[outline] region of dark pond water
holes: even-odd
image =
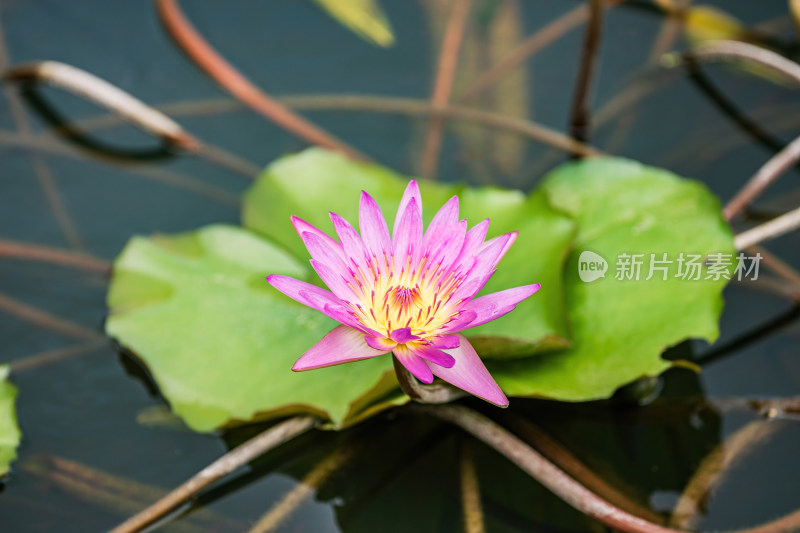
[[[65,349],[77,353],[15,371],[11,379],[19,387],[18,414],[24,437],[17,462],[0,495],[0,530],[7,532],[52,531],[69,532],[105,531],[157,497],[157,489],[173,488],[246,436],[248,429],[225,435],[195,435],[164,417],[158,400],[108,342],[86,339],[102,331],[107,280],[101,275],[46,264],[0,257],[0,314],[0,363]],[[160,529],[164,531],[245,531],[336,446],[355,446],[358,454],[278,527],[282,532],[462,531],[458,461],[465,449],[475,455],[487,531],[601,531],[603,526],[578,514],[488,449],[469,441],[458,431],[422,418],[403,414],[377,419],[343,434],[313,433],[267,456],[203,496],[198,509]],[[729,287],[718,345],[688,344],[679,347],[681,357],[706,361],[701,376],[680,368],[663,375],[660,397],[643,408],[623,398],[586,405],[561,405],[531,400],[514,400],[506,415],[529,419],[640,507],[668,516],[705,455],[759,417],[752,409],[730,409],[730,399],[799,395],[800,387],[800,328],[792,302],[749,285]],[[238,222],[238,207],[223,195],[238,195],[250,182],[236,173],[189,156],[124,166],[90,157],[58,139],[28,107],[24,111],[32,131],[15,119],[14,99],[0,98],[0,239],[82,250],[110,261],[133,234],[185,231],[211,222]],[[187,16],[218,50],[264,89],[274,95],[365,94],[423,99],[430,97],[439,41],[431,23],[435,2],[383,1],[398,40],[390,50],[369,45],[331,20],[310,1],[218,2],[184,1]],[[665,18],[644,0],[613,8],[607,15],[594,106],[601,107],[645,80],[656,88],[609,118],[592,132],[593,145],[701,180],[725,201],[774,151],[738,127],[683,70],[662,71],[650,60]],[[88,70],[154,105],[225,100],[230,97],[187,60],[162,30],[151,2],[1,0],[0,15],[5,51],[12,64],[39,59],[59,60]],[[708,531],[753,526],[795,510],[800,502],[799,423],[779,419],[704,501],[696,527]],[[460,123],[449,122],[438,171],[441,180],[496,184],[529,189],[565,156],[535,142],[479,128],[477,141],[465,142]],[[500,94],[510,113],[525,113],[540,123],[564,131],[583,33],[578,27],[538,53]],[[408,174],[418,173],[425,121],[396,114],[317,110],[305,115],[381,163]],[[235,107],[216,113],[201,103],[178,120],[195,135],[260,166],[305,144],[250,111]],[[800,93],[733,69],[715,66],[704,71],[710,81],[782,144],[800,133]],[[764,23],[778,46],[789,56],[797,51],[797,36],[783,0],[714,2],[752,27]],[[512,39],[527,36],[579,4],[569,0],[517,1],[521,15],[501,29]],[[800,202],[796,169],[783,178],[758,204],[765,213]],[[497,1],[477,0],[467,42],[478,57]],[[96,138],[123,148],[149,147],[154,141],[128,125],[95,132]],[[50,90],[46,96],[74,121],[104,112],[74,97]],[[768,247],[788,263],[800,268],[800,233],[772,241]],[[220,189],[213,198],[158,181],[153,175],[178,175]],[[20,312],[16,302],[86,328],[68,332]],[[680,34],[670,50],[688,46]]]

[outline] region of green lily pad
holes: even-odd
[[[17,457],[16,450],[19,444],[21,437],[21,433],[18,427],[14,405],[17,394],[17,388],[7,381],[9,370],[8,365],[0,365],[0,478],[8,473],[10,463],[14,461]]]
[[[218,225],[175,236],[134,237],[116,260],[107,303],[112,311],[106,323],[106,332],[145,362],[160,390],[176,413],[195,431],[205,431],[240,422],[309,412],[327,419],[337,428],[360,416],[361,396],[376,400],[385,396],[394,377],[390,357],[379,357],[356,364],[326,368],[300,374],[291,371],[292,362],[337,325],[333,320],[276,292],[263,279],[268,274],[285,274],[302,279],[310,276],[310,269],[276,245],[240,228]],[[378,404],[391,406],[395,399]]]
[[[674,364],[661,358],[665,349],[690,337],[713,341],[718,335],[718,321],[723,305],[721,293],[728,280],[703,279],[712,271],[703,266],[699,281],[677,277],[680,253],[705,257],[709,254],[727,254],[735,265],[736,255],[731,232],[721,216],[719,202],[702,184],[680,178],[668,172],[623,159],[608,158],[589,160],[560,167],[546,178],[542,189],[553,207],[575,218],[578,229],[564,275],[573,346],[566,351],[511,361],[491,361],[487,366],[507,394],[517,396],[537,396],[574,401],[608,398],[621,385],[643,376],[657,375]],[[606,276],[585,283],[579,276],[579,258],[583,251],[594,252],[609,263]],[[619,254],[644,254],[641,279],[616,279],[618,273],[627,274]],[[667,268],[665,273],[655,270],[651,280],[645,280],[649,273],[650,255],[673,262],[656,265]],[[722,269],[730,276],[733,266]]]
[[[511,231],[519,231],[519,237],[483,291],[487,293],[536,282],[544,287],[533,297],[520,304],[515,311],[498,320],[465,332],[475,344],[482,357],[513,357],[568,346],[561,273],[567,249],[574,233],[574,224],[569,217],[552,209],[540,193],[527,198],[522,192],[489,187],[477,188],[420,180],[425,224],[429,222],[437,210],[453,195],[459,195],[462,215],[472,226],[486,218],[491,218],[489,237]],[[312,148],[298,154],[282,158],[269,166],[244,197],[243,225],[283,245],[299,258],[308,259],[308,253],[288,220],[294,214],[335,236],[327,213],[333,211],[354,223],[358,222],[358,204],[361,191],[365,190],[378,202],[388,219],[390,227],[409,178],[377,165],[353,162],[335,153]]]

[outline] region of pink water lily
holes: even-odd
[[[272,275],[266,278],[271,285],[289,297],[321,312],[341,323],[295,362],[293,371],[307,370],[375,357],[392,352],[407,370],[423,383],[431,383],[435,376],[494,404],[505,406],[508,400],[461,331],[499,318],[514,309],[516,304],[538,291],[540,284],[526,285],[474,298],[495,271],[498,263],[516,239],[516,231],[485,241],[489,223],[488,218],[467,231],[467,222],[458,218],[459,199],[455,195],[439,210],[423,234],[421,194],[416,181],[410,181],[400,203],[391,237],[381,209],[370,195],[362,191],[359,215],[360,234],[342,217],[330,212],[338,242],[302,219],[292,216],[292,222],[311,255],[311,264],[330,291],[286,276]]]

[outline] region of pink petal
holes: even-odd
[[[410,262],[411,268],[414,268],[421,253],[422,233],[422,224],[421,211],[416,199],[411,198],[397,225],[393,236],[395,264],[395,269],[400,270],[405,267],[410,257]]]
[[[385,218],[380,208],[372,197],[367,193],[362,191],[359,212],[359,225],[363,242],[367,252],[374,256],[378,256],[392,252],[391,239]]]
[[[477,255],[481,256],[485,255],[491,258],[494,262],[494,267],[501,260],[513,244],[518,236],[518,232],[514,231],[496,237],[485,242],[483,246],[478,251]]]
[[[336,271],[325,264],[314,259],[309,262],[322,280],[337,297],[348,302],[356,301],[358,300],[351,286],[347,284],[341,273]]]
[[[473,311],[477,313],[477,317],[468,327],[474,327],[489,322],[506,314],[515,308],[516,304],[529,297],[540,289],[540,284],[533,284],[509,289],[494,293],[482,296],[467,303],[462,309],[462,311]]]
[[[477,252],[483,244],[489,227],[489,219],[486,219],[472,228],[466,233],[462,247],[457,258],[453,263],[453,269],[464,272],[473,266]]]
[[[462,309],[457,317],[451,321],[447,323],[441,331],[445,333],[455,333],[472,326],[473,321],[477,318],[477,314],[475,311],[465,310]]]
[[[419,340],[420,337],[413,335],[410,328],[406,327],[407,328],[400,328],[393,330],[390,334],[390,339],[399,344],[404,344],[412,341]]]
[[[425,242],[428,243],[431,239],[435,238],[438,232],[444,227],[451,226],[458,223],[459,201],[457,196],[452,196],[439,210],[433,218],[425,233]]]
[[[331,220],[342,245],[345,254],[350,261],[345,261],[351,267],[350,260],[357,266],[363,269],[366,267],[366,256],[364,246],[361,238],[351,224],[346,220],[335,213],[330,213]]]
[[[341,274],[345,274],[349,270],[345,262],[344,256],[340,254],[321,237],[314,233],[304,232],[301,236],[312,258],[318,262],[322,263]],[[340,247],[339,243],[335,243]]]
[[[464,336],[460,335],[460,347],[447,351],[456,358],[453,368],[447,368],[428,362],[427,365],[436,376],[474,395],[504,408],[508,405],[508,400],[485,367],[472,346]]]
[[[300,371],[324,367],[384,355],[386,351],[377,350],[367,345],[362,332],[347,326],[342,325],[335,328],[296,361],[291,370]]]
[[[313,308],[319,311],[323,310],[324,305],[342,305],[342,301],[330,292],[311,284],[287,276],[279,275],[271,275],[266,277],[266,281],[279,291],[298,302]],[[308,299],[309,295],[313,295],[315,299],[313,302]]]
[[[394,349],[397,345],[396,341],[377,335],[372,336],[367,336],[365,339],[368,345],[374,348],[379,350],[390,351]]]
[[[436,365],[446,368],[451,368],[455,363],[454,357],[450,354],[440,349],[435,348],[428,345],[420,345],[416,343],[413,343],[408,346],[414,354]]]
[[[340,299],[330,292],[308,283],[285,276],[277,275],[270,275],[266,279],[272,286],[287,296],[302,304],[321,312],[339,322],[360,330],[368,334],[376,335],[376,333],[360,324],[348,306],[343,303]]]
[[[517,232],[512,232],[507,234],[501,235],[486,242],[477,253],[475,263],[467,273],[465,280],[461,286],[452,296],[453,300],[470,298],[480,291],[494,272],[497,265],[513,243],[517,236]]]
[[[465,219],[452,225],[440,226],[437,230],[437,235],[431,238],[430,242],[425,247],[425,252],[429,257],[429,262],[425,264],[427,268],[439,270],[448,270],[454,262],[463,244],[465,238],[467,223]]]
[[[456,348],[460,345],[459,335],[443,335],[431,338],[432,345],[435,348],[444,350],[445,349],[451,349]]]
[[[416,355],[405,345],[400,344],[393,349],[393,353],[405,368],[418,379],[422,382],[428,384],[433,381],[433,374],[427,363],[423,359]]]
[[[295,229],[307,247],[305,233],[312,234],[316,236],[331,250],[337,254],[344,260],[345,257],[343,248],[341,244],[317,228],[300,218],[292,215],[291,221]]]
[[[411,180],[405,190],[397,211],[392,235],[396,239],[397,237],[400,221],[408,206],[412,199],[415,199],[421,215],[422,207],[421,194],[416,180]]]
[[[301,291],[300,295],[307,300],[309,306],[322,312],[326,315],[341,323],[359,330],[368,335],[376,335],[377,333],[361,324],[356,317],[352,309],[337,298],[336,299],[338,303],[327,301],[316,294],[310,294],[305,291]]]

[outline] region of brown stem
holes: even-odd
[[[781,428],[781,424],[774,420],[754,420],[739,430],[705,457],[685,488],[679,500],[674,509],[669,522],[669,526],[683,529],[694,527],[698,513],[702,510],[710,492],[722,482],[725,474],[758,446],[762,444]]]
[[[692,0],[677,0],[676,2],[670,3],[670,7],[666,10],[670,16],[664,18],[661,25],[658,35],[650,52],[647,63],[650,66],[656,66],[659,62],[661,58],[669,49],[673,47],[675,41],[680,34],[685,18],[685,13]]]
[[[500,453],[559,497],[574,508],[611,528],[628,533],[684,533],[679,530],[664,527],[647,521],[632,515],[601,498],[570,477],[552,463],[512,434],[484,416],[464,407],[456,405],[424,406],[416,405],[410,408],[423,412],[460,427]],[[753,528],[742,530],[738,533],[787,533],[800,527],[800,510],[778,520]]]
[[[602,479],[555,439],[528,421],[518,416],[505,415],[511,428],[553,463],[593,492],[597,493],[601,497],[641,518],[659,524],[663,524],[663,517],[635,501]]]
[[[95,340],[105,338],[95,331],[81,325],[59,317],[4,295],[0,293],[0,310],[10,313],[21,319],[43,328],[55,331],[77,338],[85,340]]]
[[[548,24],[523,41],[502,59],[480,75],[456,100],[460,102],[470,102],[474,100],[510,72],[544,48],[583,22],[587,19],[589,10],[585,4],[581,4]]]
[[[170,118],[108,82],[84,70],[56,61],[42,61],[13,66],[3,73],[3,80],[26,83],[43,83],[57,87],[89,100],[119,115],[124,119],[167,141],[191,150],[195,148],[198,141]]]
[[[589,15],[589,7],[585,4],[581,4],[548,24],[523,41],[502,59],[478,77],[464,92],[457,100],[461,102],[468,102],[472,101],[525,61],[536,55],[540,51],[585,21]],[[611,7],[625,0],[605,0],[605,6]]]
[[[113,512],[125,515],[135,512],[148,502],[160,498],[167,492],[163,489],[113,475],[77,462],[53,455],[37,455],[28,457],[20,463],[19,468],[26,473],[59,488],[73,496]],[[195,533],[207,531],[241,531],[243,527],[240,523],[206,509],[200,509],[179,523],[171,524],[171,529]]]
[[[793,300],[800,305],[800,287],[796,287],[777,279],[766,276],[759,275],[759,277],[753,284],[752,280],[734,281],[738,286],[748,289],[758,290],[770,293]]]
[[[319,463],[290,491],[253,525],[248,533],[266,533],[277,529],[301,504],[309,498],[334,474],[348,461],[354,456],[354,450],[352,446],[344,445],[338,448]]]
[[[754,62],[769,69],[795,84],[800,86],[800,65],[776,53],[761,47],[738,41],[719,40],[706,42],[691,50],[688,54],[692,60],[704,62],[715,61],[737,61]]]
[[[440,108],[448,104],[452,91],[460,51],[470,11],[471,0],[454,0],[444,36],[431,100],[432,108]],[[428,123],[428,131],[423,150],[421,162],[421,172],[424,177],[435,178],[443,132],[444,122],[439,116],[432,116]]]
[[[218,147],[204,143],[192,135],[164,113],[149,106],[121,89],[90,73],[66,64],[54,61],[44,61],[14,66],[3,73],[3,79],[10,81],[29,83],[44,83],[55,86],[89,100],[113,112],[126,121],[168,142],[186,150],[209,161],[251,178],[259,172],[259,167]]]
[[[5,240],[0,240],[0,257],[43,262],[107,274],[110,270],[111,264],[106,260],[81,253],[38,245]]]
[[[81,238],[74,222],[64,202],[52,173],[44,158],[37,154],[30,154],[30,160],[33,170],[44,193],[50,208],[67,240],[73,248],[82,249]],[[23,103],[18,93],[10,87],[4,86],[3,90],[8,102],[14,124],[19,132],[24,135],[31,135],[33,130],[29,119],[25,112]],[[2,26],[0,24],[0,72],[9,67],[10,59],[5,42]]]
[[[15,373],[26,371],[58,361],[95,352],[108,344],[107,339],[101,338],[96,340],[69,347],[45,351],[18,358],[9,363],[11,371]]]
[[[113,529],[110,533],[133,533],[141,530],[165,516],[177,507],[190,499],[217,480],[231,473],[259,456],[313,428],[318,420],[307,416],[298,416],[275,425],[230,451],[206,467],[183,484],[156,502]]]
[[[476,470],[474,456],[473,443],[463,438],[460,444],[459,468],[460,470],[461,492],[462,514],[464,522],[464,529],[465,533],[485,533],[484,515],[481,502],[479,481]]]
[[[591,90],[598,56],[601,37],[603,18],[603,4],[601,0],[589,0],[589,19],[584,38],[581,60],[573,96],[570,124],[571,137],[579,141],[584,142],[588,141],[590,117],[590,104]]]
[[[792,267],[763,247],[758,245],[753,245],[745,250],[752,256],[756,256],[756,254],[760,254],[762,258],[762,264],[798,290],[800,290],[800,272],[798,272]]]
[[[316,95],[286,96],[276,98],[286,105],[296,109],[325,111],[334,110],[357,111],[402,114],[412,116],[440,116],[444,118],[472,122],[511,132],[554,147],[565,152],[580,154],[586,157],[604,155],[602,151],[573,139],[559,132],[532,121],[502,115],[492,112],[465,106],[450,105],[435,110],[428,101],[415,99],[352,94],[332,95]],[[241,109],[241,104],[233,100],[221,99],[213,99],[165,104],[157,107],[173,116],[224,113]],[[76,124],[86,131],[110,127],[117,123],[112,116],[99,116],[82,121]]]
[[[800,227],[800,207],[797,208],[758,226],[745,231],[735,236],[735,245],[738,250],[744,249],[767,240],[772,239],[794,230]]]
[[[259,89],[231,65],[201,36],[184,15],[179,6],[177,0],[156,0],[156,6],[158,14],[165,28],[183,51],[202,69],[213,79],[238,99],[245,104],[290,132],[312,144],[340,152],[353,159],[366,160],[365,156],[324,130],[292,112]]]
[[[170,186],[182,189],[225,205],[236,208],[240,208],[240,198],[223,189],[178,172],[150,166],[135,166],[124,164],[119,167],[135,176],[155,181]],[[0,130],[0,144],[84,160],[78,152],[61,143],[45,138],[22,135],[13,132]],[[104,163],[119,162],[112,158],[96,157],[100,161]]]
[[[767,161],[724,208],[723,213],[726,219],[730,220],[740,212],[769,186],[800,159],[800,136]]]
[[[321,95],[317,96],[307,96],[287,97],[283,100],[293,107],[309,109],[338,109],[382,112],[415,115],[436,116],[474,122],[516,133],[555,147],[567,152],[589,157],[603,155],[602,151],[532,121],[502,115],[492,112],[465,106],[447,106],[436,108],[424,101],[415,99],[353,95],[338,95],[332,96]]]

